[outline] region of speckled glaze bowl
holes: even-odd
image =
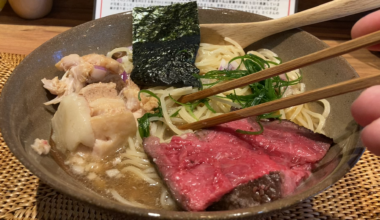
[[[40,156],[31,150],[30,146],[35,138],[49,139],[51,125],[50,120],[56,110],[51,106],[46,106],[42,104],[53,97],[42,87],[41,79],[45,77],[50,79],[56,76],[61,77],[63,73],[58,71],[54,66],[62,57],[74,53],[81,55],[92,53],[99,53],[104,54],[114,48],[131,45],[132,18],[130,13],[124,13],[92,21],[71,29],[55,37],[38,48],[25,58],[10,77],[3,90],[0,99],[0,125],[3,136],[10,149],[21,162],[44,182],[59,191],[82,201],[120,216],[127,216],[131,218],[194,219],[222,219],[263,217],[277,211],[284,209],[309,198],[323,191],[345,175],[359,159],[364,150],[358,136],[359,128],[350,115],[349,107],[359,93],[352,93],[329,99],[331,106],[331,114],[327,121],[325,129],[327,135],[333,138],[336,143],[330,150],[309,179],[298,188],[294,195],[257,207],[230,211],[208,212],[179,212],[160,210],[152,210],[130,207],[110,199],[101,196],[87,188],[70,176],[49,156]],[[291,30],[267,38],[248,46],[247,50],[263,48],[271,49],[279,55],[285,62],[325,48],[326,44],[309,34],[300,30]],[[303,68],[304,78],[308,90],[314,89],[357,77],[356,73],[343,58],[335,58]],[[233,10],[211,9],[201,9],[199,13],[200,23],[230,23],[259,21],[269,19],[262,16]],[[316,103],[313,107],[317,109],[322,107]]]

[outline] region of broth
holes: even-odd
[[[51,153],[52,157],[56,160],[60,167],[66,171],[71,176],[83,184],[88,188],[105,197],[119,201],[119,200],[114,197],[112,193],[116,192],[123,198],[132,203],[132,205],[139,207],[155,209],[161,209],[176,210],[179,208],[170,202],[164,208],[160,200],[163,195],[162,181],[159,179],[157,184],[150,184],[140,178],[135,174],[131,172],[123,172],[113,177],[108,176],[106,173],[107,170],[115,169],[122,170],[126,166],[122,164],[123,160],[121,159],[120,163],[116,164],[112,163],[120,157],[126,150],[121,150],[116,154],[112,156],[109,156],[96,162],[92,161],[85,161],[87,165],[96,163],[88,173],[95,173],[97,178],[91,179],[88,178],[89,175],[79,174],[71,167],[74,164],[67,162],[78,154],[69,153],[66,155],[57,149],[53,141],[50,138],[50,145],[52,146]],[[169,195],[167,193],[164,199],[168,200]]]

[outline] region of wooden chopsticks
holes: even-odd
[[[354,91],[363,89],[371,86],[380,84],[380,75],[370,75],[372,76],[363,77],[350,80],[333,85],[296,95],[265,103],[255,106],[231,112],[218,116],[188,124],[178,126],[179,129],[190,129],[195,130],[213,126],[231,121],[237,120],[248,117],[255,116],[306,103]],[[247,76],[237,79],[188,95],[181,97],[178,101],[185,103],[199,99],[201,99],[250,84],[256,82],[302,67],[330,58],[341,55],[360,48],[370,46],[380,42],[380,31],[373,33],[341,44],[288,62],[262,71],[258,73]]]
[[[331,97],[350,92],[366,88],[371,86],[380,84],[380,75],[372,75],[370,76],[357,78],[336,84],[311,91],[291,96],[251,107],[227,113],[214,117],[192,123],[178,126],[179,129],[190,129],[195,130],[199,129],[213,126],[231,121],[238,120],[244,118],[263,114],[268,113],[289,107],[298,105],[310,102],[319,100],[325,98]]]
[[[181,97],[178,101],[182,103],[186,103],[205,98],[227,91],[244,86],[275,76],[324,60],[344,54],[361,48],[373,45],[380,41],[380,31],[352,40],[346,42],[333,47],[328,48],[305,56],[262,71],[243,77],[220,84],[218,84],[210,88],[202,90],[198,92]]]

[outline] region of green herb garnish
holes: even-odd
[[[246,108],[282,98],[283,94],[286,90],[288,86],[298,84],[302,78],[301,75],[297,80],[290,81],[286,73],[285,75],[287,79],[286,81],[277,76],[255,83],[249,85],[252,94],[246,95],[236,95],[236,92],[226,95],[226,97],[236,103],[240,104],[242,108]],[[202,84],[210,87],[221,82],[223,82],[239,78],[256,73],[270,67],[270,64],[277,65],[277,63],[265,60],[253,54],[246,54],[246,55],[233,58],[227,65],[236,60],[241,60],[237,70],[218,70],[210,71],[202,76],[198,75],[197,77],[201,79],[212,79],[216,81],[208,84]],[[253,134],[260,134],[263,132],[263,128],[259,120],[265,118],[274,118],[279,119],[281,115],[276,115],[273,113],[269,113],[257,117],[261,130],[256,132],[237,130],[238,133]],[[246,70],[240,70],[241,65],[244,65]],[[281,58],[275,57],[281,64],[282,62]]]
[[[260,130],[258,131],[253,132],[249,131],[242,130],[238,129],[235,131],[238,133],[252,135],[258,135],[263,133],[264,129],[264,128],[260,121],[261,119],[276,118],[282,120],[279,117],[282,115],[275,115],[275,113],[267,113],[256,117],[256,124],[257,122],[260,127]]]
[[[255,132],[248,131],[237,129],[236,132],[241,134],[254,135],[258,135],[262,134],[264,130],[263,126],[259,120],[255,121],[259,124],[260,128],[260,130]]]
[[[209,99],[208,98],[194,101],[195,102],[189,103],[181,103],[176,100],[169,94],[169,98],[173,100],[176,104],[178,104],[184,107],[185,107],[186,111],[196,120],[198,121],[199,119],[195,116],[194,112],[193,112],[196,107],[202,103],[211,111],[214,113],[216,113],[216,112],[211,106],[209,103]]]
[[[140,90],[138,97],[139,101],[141,101],[140,93],[146,93],[150,95],[158,100],[158,107],[153,110],[155,112],[153,113],[145,113],[141,118],[137,119],[138,123],[138,128],[141,138],[148,137],[150,136],[150,122],[149,118],[154,117],[163,117],[160,99],[152,92],[148,90]]]
[[[182,109],[179,109],[171,115],[169,116],[171,117],[175,117],[180,113],[178,112]]]
[[[277,76],[255,83],[249,85],[251,90],[252,94],[248,95],[236,95],[236,93],[226,95],[228,96],[226,97],[232,100],[232,101],[240,104],[244,108],[253,106],[278,99],[282,97],[283,93],[288,86],[294,85],[300,82],[301,76],[297,80],[290,81],[287,75],[285,74],[288,80],[286,81],[282,80],[279,76]],[[236,57],[231,60],[229,64],[236,60],[240,60],[239,69],[242,64],[247,70],[218,70],[210,71],[202,76],[197,76],[198,78],[203,79],[213,79],[217,81],[212,83],[206,84],[212,86],[221,82],[227,81],[243,77],[252,74],[256,73],[266,68],[270,68],[270,64],[277,65],[277,63],[265,60],[255,55],[251,54],[247,54],[247,55]]]

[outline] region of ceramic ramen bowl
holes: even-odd
[[[42,45],[26,57],[9,78],[2,92],[0,99],[0,125],[3,136],[10,149],[23,164],[44,182],[57,190],[74,198],[117,215],[138,218],[189,219],[224,219],[262,217],[284,209],[307,199],[323,191],[344,176],[357,162],[364,150],[359,138],[359,127],[353,120],[350,114],[350,105],[359,93],[351,93],[328,99],[331,104],[331,113],[327,120],[325,128],[326,134],[334,139],[336,144],[332,147],[313,173],[311,177],[300,186],[293,195],[267,204],[251,208],[228,211],[208,212],[187,212],[159,210],[149,210],[127,206],[108,198],[103,197],[87,188],[61,168],[52,157],[37,155],[30,147],[35,138],[49,139],[51,128],[51,118],[56,110],[51,106],[46,106],[42,104],[53,97],[42,86],[41,79],[45,77],[51,79],[56,76],[62,77],[63,73],[57,70],[54,65],[64,56],[74,53],[81,55],[92,53],[104,54],[114,48],[131,45],[132,29],[132,18],[131,13],[123,13],[88,22],[73,28],[55,37]],[[284,62],[315,52],[328,46],[313,36],[301,30],[290,30],[264,39],[249,46],[247,50],[266,48],[272,50],[280,56]],[[350,79],[358,76],[352,67],[342,58],[338,57],[302,68],[303,76],[303,81],[306,85],[307,91]],[[199,9],[199,18],[201,23],[231,23],[260,21],[268,18],[254,14],[231,10],[215,9]],[[317,103],[312,106],[317,109],[322,107]]]

